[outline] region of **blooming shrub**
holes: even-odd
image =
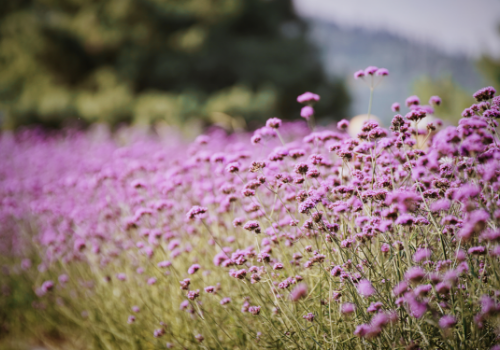
[[[13,271],[23,269],[31,273],[40,302],[81,327],[98,346],[109,349],[190,347],[223,348],[329,348],[486,349],[498,343],[500,228],[500,151],[497,131],[500,100],[491,87],[476,92],[477,104],[468,109],[457,127],[430,124],[422,131],[418,124],[430,110],[414,95],[407,100],[407,116],[395,115],[389,130],[369,119],[355,139],[345,133],[348,121],[340,121],[338,127],[309,132],[304,124],[286,124],[274,118],[251,136],[207,133],[188,146],[176,141],[168,146],[158,139],[129,138],[126,145],[111,137],[97,138],[91,134],[50,137],[34,132],[1,136],[0,149],[3,165],[0,178],[3,253],[16,261]],[[385,77],[389,72],[371,67],[356,74]],[[310,93],[297,99],[303,103],[318,102],[320,97]],[[35,245],[38,256],[30,256],[29,241]],[[430,104],[442,103],[435,95]]]

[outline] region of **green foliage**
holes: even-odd
[[[284,118],[298,115],[300,109],[294,98],[306,89],[322,94],[323,102],[318,116],[344,117],[349,100],[342,82],[327,82],[315,51],[305,38],[306,25],[294,15],[290,0],[45,0],[4,0],[0,5],[0,108],[5,129],[35,122],[48,125],[61,126],[71,120],[79,120],[85,123],[106,122],[115,125],[121,122],[148,124],[159,120],[178,127],[195,118],[237,127],[245,126],[244,119],[257,125],[274,114]]]
[[[438,118],[457,124],[461,117],[461,114],[463,110],[475,102],[475,101],[471,94],[462,87],[449,76],[445,76],[437,78],[432,78],[427,76],[419,79],[413,84],[413,93],[421,98],[422,104],[426,104],[430,97],[436,95],[442,98],[442,104],[439,106],[435,106],[435,114]]]

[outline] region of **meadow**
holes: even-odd
[[[303,120],[288,123],[274,117],[254,132],[229,134],[214,128],[189,143],[172,134],[164,138],[129,129],[114,133],[99,130],[50,133],[34,129],[0,135],[0,223],[3,300],[2,323],[15,334],[26,335],[39,324],[50,325],[65,342],[69,336],[83,349],[427,349],[499,349],[500,243],[500,151],[497,130],[500,113],[500,98],[491,86],[474,93],[477,103],[465,110],[457,126],[444,126],[439,120],[424,122],[442,100],[435,96],[425,105],[416,95],[392,106],[395,115],[388,129],[369,116],[356,136],[349,136],[347,119],[327,128],[314,126],[314,107],[322,102],[317,94],[306,93],[298,97]],[[366,81],[372,93],[377,81],[389,75],[387,70],[369,67],[354,76]],[[20,317],[16,307],[28,303],[30,311]],[[47,346],[57,347],[58,340],[45,337]]]

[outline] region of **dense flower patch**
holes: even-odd
[[[429,123],[421,130],[419,124],[433,108],[421,105],[416,95],[406,100],[407,114],[394,116],[389,131],[374,121],[366,121],[356,138],[347,136],[348,121],[338,122],[338,127],[311,131],[302,123],[283,123],[274,117],[252,135],[226,135],[218,130],[199,137],[190,146],[178,141],[166,143],[157,138],[96,136],[91,133],[49,137],[32,131],[0,137],[0,151],[4,163],[0,173],[2,252],[15,262],[9,273],[25,271],[33,278],[42,314],[48,307],[82,328],[102,348],[259,348],[485,349],[498,342],[500,228],[500,147],[496,130],[500,101],[492,87],[476,92],[477,103],[466,110],[458,127]],[[308,92],[297,100],[305,105],[301,114],[310,121],[320,97]],[[355,75],[385,77],[389,72],[371,67]],[[429,104],[442,103],[435,95]],[[399,103],[392,110],[401,111]]]

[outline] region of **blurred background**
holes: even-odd
[[[386,123],[393,117],[390,107],[393,102],[403,103],[407,95],[418,94],[424,102],[433,94],[443,97],[443,106],[436,111],[436,117],[457,121],[463,109],[474,102],[470,94],[487,84],[500,88],[500,2],[496,0],[429,0],[409,1],[387,0],[181,0],[1,0],[0,5],[0,126],[5,130],[36,124],[51,128],[70,126],[85,127],[94,123],[105,123],[115,128],[123,124],[148,126],[162,124],[178,128],[188,135],[196,133],[212,123],[229,130],[254,129],[273,116],[288,119],[299,119],[300,106],[295,97],[306,90],[322,96],[316,112],[322,124],[367,112],[368,87],[352,77],[354,71],[373,65],[389,69],[390,74],[375,91],[373,113]]]

